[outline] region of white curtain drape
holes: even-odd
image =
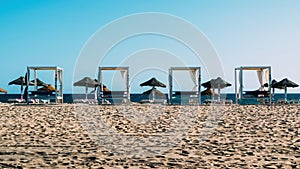
[[[124,83],[125,89],[126,91],[127,78],[126,79],[127,71],[126,70],[122,70],[120,71],[121,75],[122,78]]]
[[[190,76],[194,84],[194,86],[192,90],[192,91],[196,91],[198,86],[197,82],[198,84],[198,72],[195,68],[195,70],[190,70]]]
[[[259,91],[260,90],[264,89],[263,88],[263,70],[258,70],[257,73],[258,78],[260,85]]]
[[[269,74],[269,69],[265,69],[265,73],[264,71],[266,83],[268,83],[268,86],[270,86],[269,81],[270,83]]]
[[[61,89],[62,85],[62,80],[63,82],[62,77],[62,71],[58,71],[58,79],[60,84],[59,85],[59,91],[58,91],[60,96],[62,96],[62,87]]]
[[[62,83],[62,72],[60,72],[62,71],[58,72],[58,78],[61,85]]]

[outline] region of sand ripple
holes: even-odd
[[[0,168],[102,168],[185,168],[300,168],[300,118],[299,105],[270,106],[240,106],[234,105],[226,106],[217,113],[208,106],[193,106],[189,107],[179,106],[169,106],[150,108],[146,106],[136,106],[132,107],[120,106],[76,106],[72,105],[22,106],[3,104],[0,108]],[[104,136],[112,133],[119,133],[118,137]],[[173,134],[171,138],[162,134]],[[123,149],[127,146],[131,146],[131,149]],[[155,148],[158,143],[163,146]],[[110,147],[106,145],[113,145],[117,147]],[[133,154],[140,154],[144,152],[143,156]],[[119,135],[126,136],[120,139]]]

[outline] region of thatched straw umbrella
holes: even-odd
[[[38,86],[47,86],[47,84],[39,79],[39,78],[36,79],[37,85]],[[33,84],[35,83],[35,80],[33,80],[29,81]]]
[[[95,88],[95,85],[97,85],[95,81],[89,77],[84,77],[84,78],[78,81],[73,84],[74,86],[78,86],[85,87],[85,88],[86,100],[87,98],[88,92],[88,88]]]
[[[55,92],[55,87],[54,87],[50,84],[48,84],[44,86],[43,87],[38,89],[38,91],[42,91],[51,92]]]
[[[275,94],[275,88],[279,88],[277,84],[278,82],[274,79],[273,79],[270,86],[272,89],[272,98],[274,101],[275,96],[274,98]]]
[[[20,76],[20,77],[10,82],[9,81],[9,85],[20,85],[21,87],[21,98],[23,101],[23,86],[26,85],[26,78],[24,76]],[[29,82],[29,85],[35,85],[31,82]]]
[[[151,95],[152,94],[153,96],[153,92],[155,96],[164,97],[165,96],[164,93],[163,93],[154,87],[152,88],[151,89],[146,91],[141,94],[146,95]]]
[[[152,94],[152,98],[154,102],[155,99],[155,95],[159,93],[159,92],[162,93],[155,88],[156,87],[161,87],[165,88],[166,86],[166,85],[159,81],[155,78],[154,77],[149,80],[140,84],[140,86],[150,86],[153,88],[143,93],[147,94],[146,93]]]
[[[298,87],[299,85],[294,82],[293,82],[290,80],[286,78],[283,79],[275,84],[274,85],[275,88],[284,89],[285,91],[285,101],[287,101],[287,88],[290,87],[295,88],[293,87]]]
[[[216,88],[218,89],[218,100],[220,100],[220,90],[227,87],[231,86],[231,84],[227,82],[220,77],[219,77],[215,79],[211,79],[211,80],[201,84],[203,86],[209,89],[210,88],[212,88],[213,90],[212,92],[214,93],[214,89]],[[212,96],[214,96],[213,94]],[[214,100],[214,97],[213,98]]]
[[[97,86],[98,88],[98,83],[97,79],[95,79],[93,80],[92,78],[88,77],[84,77],[84,78],[78,81],[73,84],[74,86],[78,86],[85,87],[86,100],[87,98],[88,92],[88,88],[94,88],[94,91],[91,92],[95,92],[95,100],[97,97],[96,92]],[[104,92],[108,92],[109,90],[104,84],[103,87]]]
[[[201,84],[203,87],[210,88],[218,88],[222,89],[226,87],[227,87],[232,85],[221,78],[219,77],[215,79],[211,79],[211,80]]]
[[[7,94],[7,91],[2,88],[0,88],[0,92]]]
[[[165,88],[166,86],[166,85],[159,81],[155,78],[154,77],[149,80],[145,82],[140,84],[140,86],[148,86],[157,87],[161,87]]]

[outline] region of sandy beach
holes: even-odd
[[[150,106],[145,105],[123,106],[69,105],[32,105],[28,106],[7,104],[0,104],[1,115],[0,120],[0,168],[275,168],[300,168],[300,118],[299,105],[288,105],[276,106],[254,105],[243,106],[237,105],[215,106]]]

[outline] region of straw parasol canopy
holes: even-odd
[[[26,80],[24,76],[20,76],[20,77],[10,82],[9,81],[9,85],[22,85],[20,86],[25,85],[26,85]],[[35,85],[31,82],[29,82],[29,85]]]
[[[146,95],[153,95],[153,92],[155,96],[164,97],[165,96],[164,93],[163,93],[154,87],[155,88],[151,88],[151,89],[146,91],[141,94]]]
[[[92,80],[94,79],[90,78],[91,77],[84,77],[84,78],[74,83],[73,86],[76,86],[85,87],[86,100],[87,98],[88,92],[88,88],[93,88],[95,89],[91,92],[94,93],[95,93],[95,100],[97,96],[95,91],[96,91],[97,86],[98,88],[98,83],[97,79]],[[108,92],[110,91],[104,84],[103,86],[103,90],[104,92]]]
[[[92,79],[89,77],[84,77],[84,78],[78,81],[73,84],[74,86],[89,87],[93,87],[94,88],[96,84],[96,82]]]
[[[283,88],[290,87],[294,87],[292,88],[297,87],[299,86],[299,85],[292,81],[286,78],[284,78],[284,79],[276,83],[277,86]]]
[[[214,93],[214,89],[217,88],[218,90],[218,100],[220,100],[220,89],[222,89],[230,86],[232,85],[228,82],[227,82],[220,77],[219,77],[215,79],[211,79],[211,80],[201,84],[203,86],[207,88],[208,89],[212,88],[212,92]],[[214,95],[212,95],[213,97],[214,100]]]
[[[76,86],[85,87],[86,100],[87,98],[88,92],[88,88],[95,88],[96,85],[97,87],[97,83],[94,81],[96,80],[94,80],[89,77],[84,77],[84,78],[74,83],[73,86]]]
[[[0,88],[0,92],[7,94],[7,91],[2,88]]]
[[[44,82],[42,81],[38,78],[36,79],[37,82],[37,86],[49,86]],[[35,80],[32,80],[30,81],[34,86]]]
[[[38,89],[38,91],[42,91],[51,92],[55,92],[55,87],[54,87],[50,84],[48,84],[44,86],[43,87]]]
[[[275,85],[271,87],[275,88],[284,89],[285,91],[285,100],[287,100],[287,88],[290,87],[295,88],[293,87],[298,87],[299,85],[292,81],[286,78],[285,78],[280,81],[274,84]]]
[[[279,88],[277,84],[278,83],[274,78],[271,83],[271,88]]]
[[[152,89],[149,90],[143,93],[143,94],[149,92],[147,93],[152,94],[152,97],[153,101],[155,100],[155,96],[156,94],[160,95],[162,94],[163,96],[163,93],[162,93],[155,88],[156,87],[161,87],[165,88],[166,86],[166,85],[159,81],[155,78],[154,77],[149,80],[140,84],[140,86],[152,86]]]
[[[231,84],[227,82],[220,77],[219,77],[215,79],[211,79],[211,80],[201,84],[203,87],[210,88],[220,88],[220,89],[231,86]]]
[[[23,86],[26,85],[26,78],[24,76],[20,76],[20,77],[10,82],[9,81],[9,85],[20,85],[21,87],[21,99],[23,99]],[[34,85],[34,83],[30,82],[29,81],[29,85]]]
[[[149,80],[145,82],[140,84],[140,86],[148,86],[157,87],[161,87],[166,88],[166,85],[159,81],[155,78],[154,77]]]

